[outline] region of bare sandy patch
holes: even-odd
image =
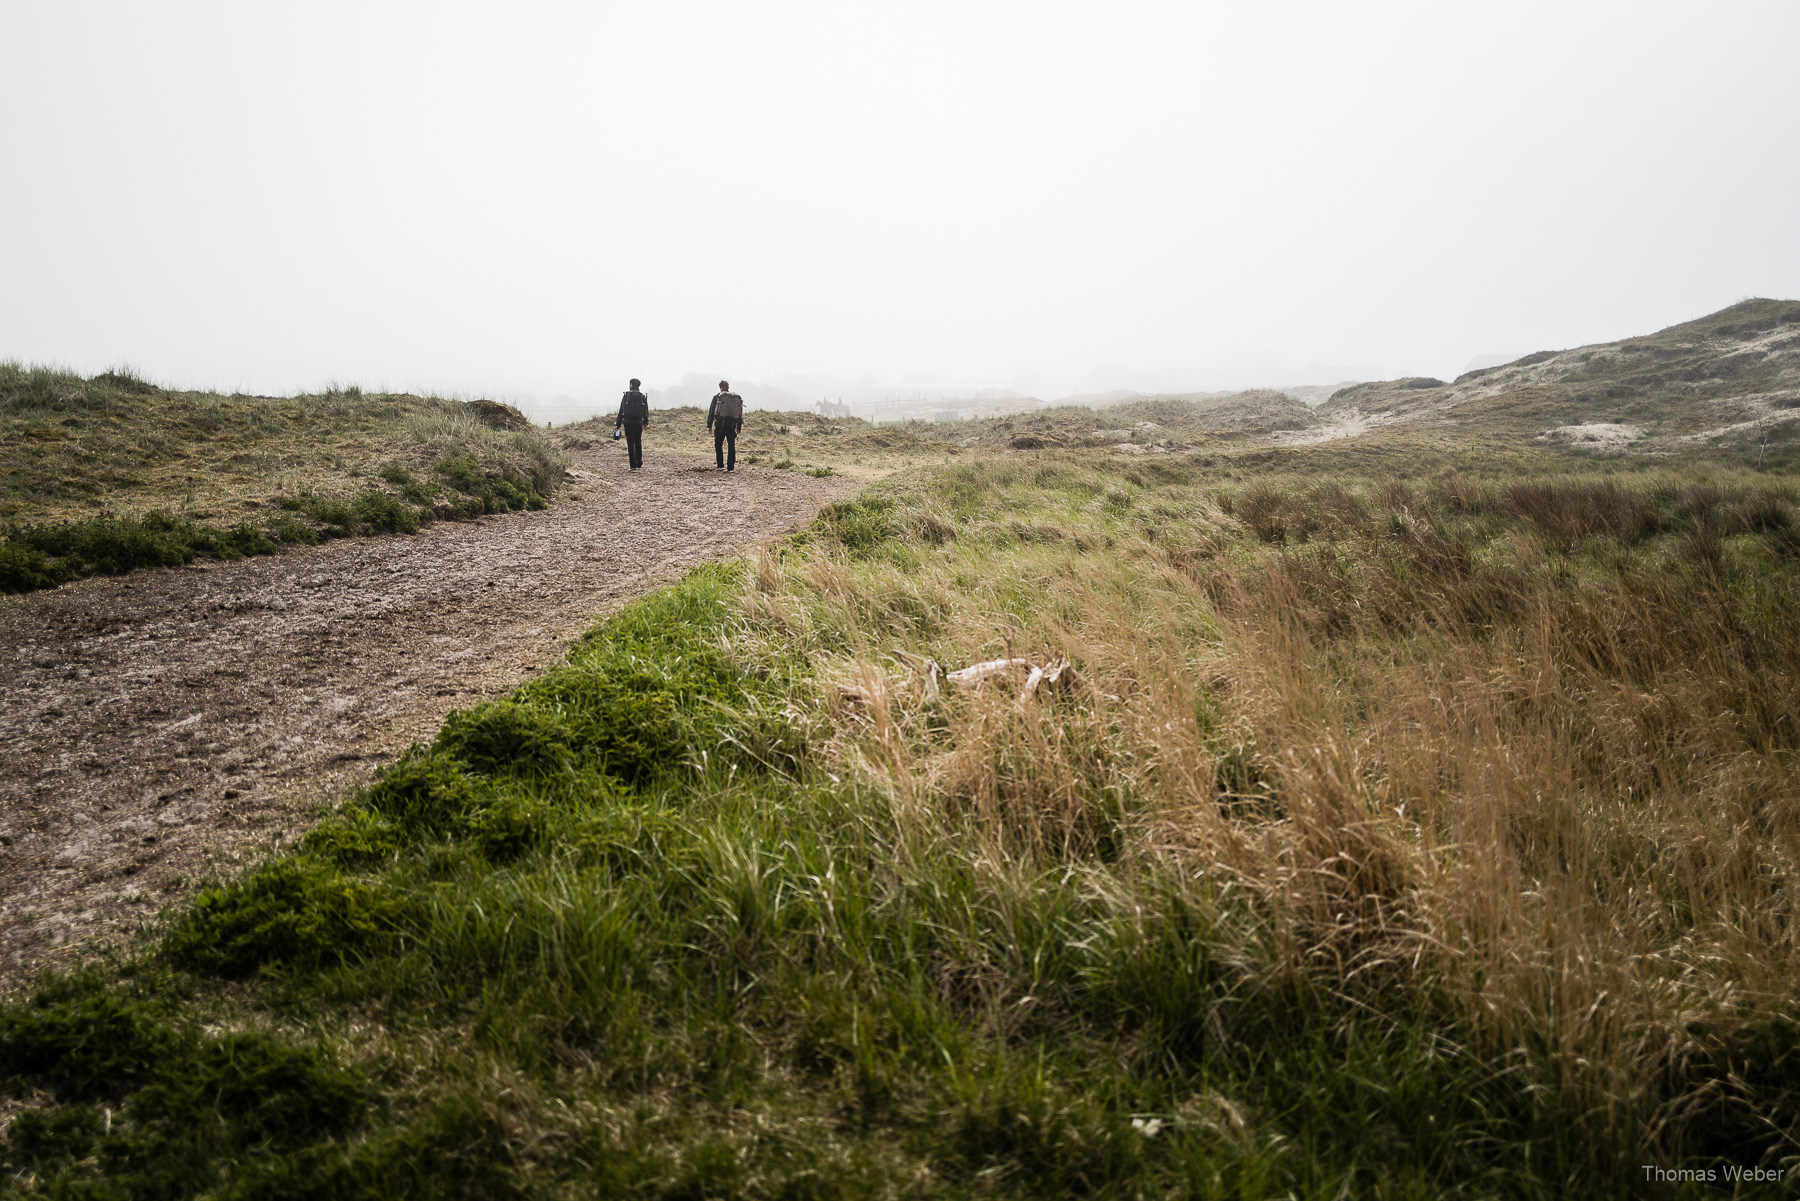
[[[1589,423],[1562,426],[1548,430],[1537,436],[1536,441],[1557,445],[1603,449],[1621,449],[1644,437],[1645,431],[1634,425],[1618,423]]]

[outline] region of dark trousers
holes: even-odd
[[[642,466],[643,462],[642,436],[644,427],[640,425],[627,423],[623,427],[629,458],[629,466],[634,469]]]
[[[738,430],[738,422],[730,420],[716,420],[714,426],[715,452],[718,466],[733,470],[735,466],[735,441]]]

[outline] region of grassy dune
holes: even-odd
[[[1419,434],[1439,422],[1481,428],[1485,435],[1525,439],[1540,435],[1580,451],[1606,457],[1653,455],[1662,460],[1709,462],[1793,473],[1800,465],[1800,300],[1749,299],[1707,316],[1640,337],[1558,351],[1539,351],[1508,364],[1469,372],[1450,382],[1416,378],[1362,384],[1335,392],[1319,410],[1327,418],[1355,412],[1398,418]]]
[[[273,553],[282,546],[364,534],[417,532],[422,523],[542,505],[561,483],[566,458],[538,429],[491,429],[465,404],[442,399],[362,393],[357,387],[286,399],[165,390],[123,371],[87,378],[53,369],[0,362],[0,592],[21,592],[95,574],[116,575],[141,567],[180,565],[200,556],[227,558]]]
[[[894,477],[755,561],[704,568],[594,628],[562,665],[505,699],[462,712],[284,855],[177,912],[131,957],[44,982],[0,1013],[0,1075],[22,1112],[5,1131],[6,1188],[35,1195],[288,1197],[1657,1196],[1640,1165],[1792,1164],[1800,1122],[1794,923],[1800,726],[1800,515],[1791,483],[1717,471],[1362,479],[1324,448],[1222,473],[1189,457],[1011,456]],[[1072,667],[1026,696],[1022,670],[956,686],[942,671],[1004,656]]]

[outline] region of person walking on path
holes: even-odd
[[[743,401],[740,396],[730,391],[728,381],[721,380],[719,384],[720,391],[713,399],[707,415],[707,426],[714,436],[717,468],[728,471],[735,471],[735,441],[743,421]]]
[[[639,470],[643,464],[642,435],[649,422],[650,417],[647,399],[640,389],[640,380],[630,379],[630,389],[623,394],[616,417],[616,425],[623,428],[628,451],[629,469],[633,471]]]

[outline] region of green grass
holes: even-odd
[[[7,1188],[57,1196],[395,1197],[1334,1196],[1642,1196],[1641,1163],[1782,1162],[1800,1111],[1781,899],[1792,886],[1791,815],[1800,558],[1792,487],[1750,475],[1433,476],[1410,482],[1293,470],[1228,480],[1193,457],[1138,462],[1090,455],[972,462],[893,480],[871,495],[829,505],[803,535],[759,560],[701,568],[590,630],[562,664],[508,696],[458,713],[283,855],[198,897],[127,961],[55,978],[0,1012],[0,1075],[28,1107],[6,1130]],[[1011,687],[928,689],[921,667],[1010,654],[1074,659],[1077,684],[1022,702]],[[1494,842],[1474,841],[1469,814],[1488,812],[1477,765],[1507,762],[1528,791],[1541,759],[1573,809],[1510,808]],[[1422,759],[1489,709],[1505,722],[1499,758]],[[1710,660],[1724,693],[1665,665]],[[1644,695],[1656,703],[1621,725],[1607,708]]]

